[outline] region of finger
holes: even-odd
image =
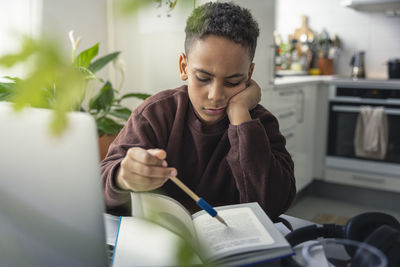
[[[158,178],[148,177],[137,175],[138,176],[128,182],[130,183],[134,186],[147,187],[151,187],[158,186],[164,184],[167,180],[167,178]]]
[[[156,157],[162,160],[165,160],[166,156],[167,155],[165,151],[161,149],[148,149],[147,152],[151,154],[151,155]]]
[[[134,161],[129,164],[128,170],[132,173],[137,174],[142,176],[158,178],[166,178],[169,176],[176,176],[177,172],[175,168],[168,168],[155,166],[151,166],[147,165]]]
[[[165,178],[172,175],[172,176],[176,176],[178,171],[174,168],[168,168],[160,166],[151,165],[147,165],[137,161],[130,159],[124,159],[121,163],[121,167],[128,172],[132,174],[142,175],[143,176],[152,177]]]
[[[253,79],[252,81],[252,79],[248,79],[246,82],[246,88],[251,86],[252,84]]]
[[[165,162],[166,155],[167,155],[165,151],[161,149],[148,149],[147,152],[156,157],[162,160],[162,165],[163,167],[167,167],[168,165],[166,161]]]
[[[148,191],[153,190],[162,186],[169,180],[167,179],[163,179],[153,178],[138,176],[136,177],[130,177],[133,179],[126,179],[125,178],[124,183],[127,189],[132,190],[136,192],[141,191]]]
[[[119,180],[123,183],[123,187],[125,190],[142,191],[147,191],[155,189],[164,185],[167,180],[168,182],[168,178],[158,178],[142,176],[128,171],[125,169],[121,168],[120,171],[120,176],[121,176]]]
[[[137,147],[133,147],[128,150],[127,155],[129,158],[135,161],[140,162],[144,164],[158,166],[162,166],[163,164],[163,160],[150,154],[148,151],[142,148]]]
[[[246,86],[246,87],[240,90],[233,95],[232,95],[230,99],[231,99],[242,92],[248,88],[248,86]]]

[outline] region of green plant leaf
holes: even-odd
[[[13,90],[15,85],[14,83],[1,83],[0,81],[0,101],[7,101],[11,99],[13,94]]]
[[[85,79],[88,80],[97,80],[101,82],[103,82],[103,80],[95,76],[95,75],[90,69],[83,67],[78,67],[78,70],[82,72],[85,76]]]
[[[12,54],[7,54],[1,57],[0,58],[0,66],[3,66],[7,68],[13,67],[15,65],[25,61],[33,54],[39,49],[37,45],[39,45],[34,40],[28,37],[23,37],[22,42],[22,46],[20,51],[16,53]]]
[[[3,77],[9,80],[15,82],[13,83],[20,81],[21,79],[17,77],[5,76]]]
[[[11,81],[0,82],[0,100],[10,101],[14,103],[15,111],[27,106],[53,109],[53,115],[51,119],[51,132],[61,134],[67,125],[67,112],[74,110],[86,111],[98,120],[98,134],[117,134],[131,114],[131,110],[119,104],[122,99],[133,97],[141,99],[147,98],[149,94],[133,93],[128,94],[116,99],[120,92],[112,88],[112,83],[103,81],[95,76],[94,71],[98,71],[118,56],[120,52],[112,53],[98,59],[91,64],[90,62],[96,57],[99,47],[98,43],[78,55],[72,64],[66,60],[58,44],[44,39],[33,39],[25,36],[21,48],[17,53],[0,56],[0,66],[7,68],[20,64],[24,64],[29,67],[27,76],[22,79],[11,77],[4,77]],[[93,98],[89,99],[88,107],[83,108],[82,104],[87,96],[86,92],[88,81],[94,79],[103,83],[102,87]]]
[[[90,109],[102,110],[106,110],[110,109],[112,103],[114,98],[114,92],[111,84],[108,80],[100,90],[97,95],[93,97],[90,101],[89,106]]]
[[[15,110],[21,110],[23,107],[28,106],[53,109],[53,115],[51,119],[51,131],[56,134],[60,134],[65,128],[67,124],[67,120],[66,113],[76,108],[80,95],[81,97],[83,86],[85,81],[83,75],[70,65],[72,64],[64,59],[62,53],[59,49],[60,45],[52,41],[44,39],[34,39],[24,36],[21,48],[17,53],[6,55],[0,58],[0,66],[11,67],[18,64],[24,64],[29,67],[27,76],[22,79],[9,77],[9,79],[15,82],[12,98],[8,100],[13,101]]]
[[[179,0],[169,0],[169,4],[168,2],[170,10],[173,10],[175,7],[178,1]]]
[[[111,53],[96,60],[92,63],[90,64],[88,68],[94,73],[100,70],[101,69],[110,62],[117,58],[120,53],[118,50],[117,52]]]
[[[120,99],[121,102],[123,99],[130,98],[136,98],[144,100],[150,96],[151,96],[150,94],[142,93],[130,93],[123,95]]]
[[[83,51],[74,59],[73,66],[78,67],[83,67],[88,68],[92,59],[96,56],[97,56],[99,48],[99,43],[96,43],[96,44],[89,48]]]
[[[117,108],[119,109],[115,109],[109,112],[109,114],[116,117],[125,120],[123,121],[127,121],[128,120],[130,116],[132,111],[130,109],[126,108]]]
[[[116,11],[121,15],[130,15],[133,13],[135,13],[140,9],[144,7],[152,5],[154,6],[155,2],[157,2],[161,4],[161,0],[156,0],[152,1],[148,0],[116,0],[114,1],[113,1],[116,8]]]
[[[123,125],[110,118],[104,116],[97,119],[96,122],[99,136],[102,136],[106,134],[111,134],[115,135],[118,134],[123,127]]]

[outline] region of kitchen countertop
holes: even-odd
[[[355,80],[348,77],[345,77],[333,75],[321,75],[319,76],[306,75],[302,76],[290,76],[275,78],[274,83],[275,88],[290,86],[302,85],[311,84],[343,85],[350,86],[354,85],[358,87],[362,86],[368,88],[375,88],[377,87],[383,89],[387,88],[390,89],[400,89],[400,79],[385,80],[371,79],[357,79]]]
[[[326,83],[331,81],[333,80],[335,76],[327,75],[321,76],[323,75],[306,75],[302,76],[286,76],[278,78],[275,78],[274,83],[274,87],[278,87],[290,85],[314,84]]]

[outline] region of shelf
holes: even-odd
[[[355,9],[356,10],[370,12],[383,12],[387,14],[388,15],[399,16],[400,14],[400,0],[342,0],[340,4],[343,6]]]

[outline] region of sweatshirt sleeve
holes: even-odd
[[[265,116],[249,121],[236,126],[230,125],[228,131],[229,140],[231,144],[231,148],[227,156],[227,161],[231,168],[240,196],[240,202],[243,203],[257,201],[271,218],[275,218],[283,213],[287,210],[294,198],[296,193],[294,173],[294,165],[290,155],[285,148],[285,139],[279,131],[278,121],[270,112]]]
[[[152,148],[156,146],[155,141],[155,135],[148,121],[140,114],[134,112],[124,127],[111,145],[110,145],[108,153],[106,157],[101,163],[101,176],[105,201],[106,207],[106,211],[112,214],[121,215],[131,215],[131,209],[130,192],[128,191],[122,190],[117,187],[115,182],[116,174],[120,166],[121,162],[125,156],[129,148],[134,147]]]

